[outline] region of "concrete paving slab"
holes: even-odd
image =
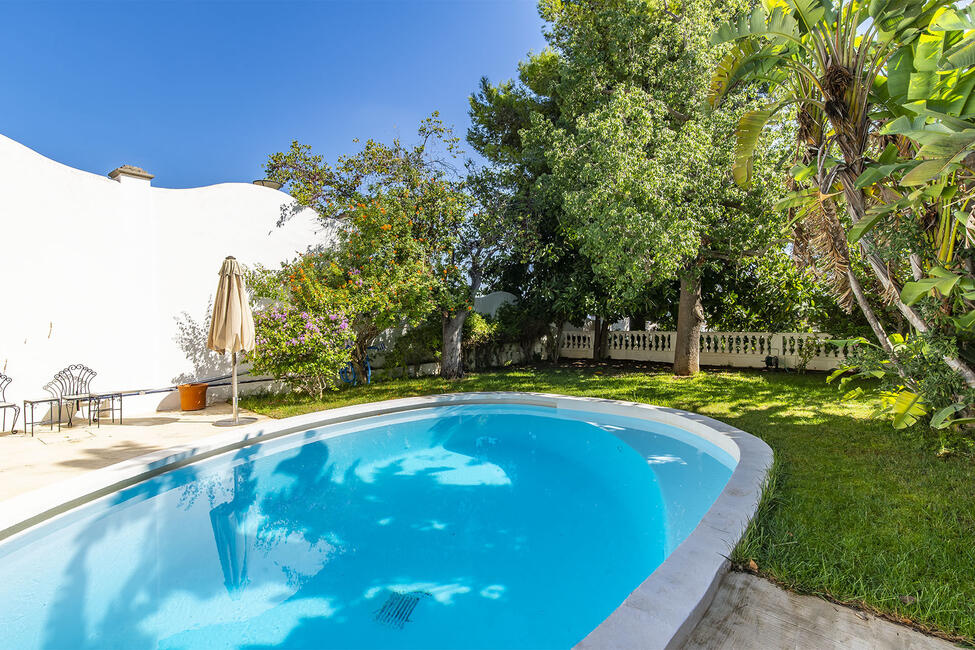
[[[739,650],[748,649],[777,650],[872,650],[887,649],[910,650],[945,650],[957,647],[950,643],[883,619],[812,596],[799,595],[783,589],[764,579],[746,573],[730,572],[725,576],[710,607],[683,647],[687,650]]]

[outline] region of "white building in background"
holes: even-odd
[[[488,294],[476,297],[474,303],[474,310],[486,316],[495,317],[498,311],[503,305],[517,303],[517,297],[513,294],[503,291],[496,291]]]
[[[0,134],[0,371],[14,379],[6,394],[10,402],[46,395],[43,386],[57,371],[73,363],[83,363],[99,373],[91,386],[98,391],[158,388],[192,377],[211,376],[230,368],[226,360],[205,351],[208,305],[216,288],[220,264],[226,255],[235,255],[243,264],[275,267],[325,239],[312,210],[304,210],[279,229],[275,225],[290,197],[284,192],[250,183],[227,183],[191,189],[153,188],[151,173],[125,165],[104,176],[75,169],[49,159]],[[125,399],[127,414],[176,406],[175,393]]]

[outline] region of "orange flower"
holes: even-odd
[[[383,224],[381,227],[382,230],[389,230],[393,227],[389,224]]]

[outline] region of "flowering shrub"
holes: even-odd
[[[339,371],[349,360],[354,337],[350,324],[344,313],[337,311],[317,313],[291,308],[284,310],[273,309],[258,313],[255,317],[256,338],[257,345],[251,357],[255,371],[283,380],[293,387],[318,397],[336,385]]]
[[[380,197],[364,203],[349,204],[339,235],[339,246],[329,250],[307,254],[284,268],[282,278],[290,305],[315,313],[327,312],[331,305],[340,305],[347,316],[354,338],[350,359],[361,377],[364,373],[363,365],[368,349],[383,330],[416,325],[433,310],[436,284],[423,255],[423,245],[414,234],[415,222],[395,201]]]

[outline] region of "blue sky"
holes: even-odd
[[[0,2],[0,132],[61,163],[96,173],[106,173],[123,162],[140,166],[156,174],[155,187],[186,187],[259,178],[268,153],[286,149],[294,138],[309,144],[329,159],[354,149],[352,138],[411,139],[420,120],[435,109],[462,137],[468,125],[467,99],[483,74],[494,80],[514,77],[519,59],[545,46],[534,0],[324,0],[300,2],[178,1],[52,2]]]

